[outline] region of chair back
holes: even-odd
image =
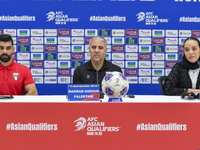
[[[163,89],[163,85],[165,81],[167,78],[167,76],[162,76],[158,78],[159,85],[161,90],[162,95],[166,95],[166,94]]]

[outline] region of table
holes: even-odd
[[[16,150],[20,149],[25,150],[47,150],[76,150],[80,149],[85,150],[147,150],[145,149],[154,150],[193,150],[200,149],[200,143],[198,138],[200,133],[200,107],[199,100],[181,100],[179,96],[144,96],[136,95],[136,99],[124,98],[123,97],[124,103],[107,103],[107,98],[103,99],[103,102],[68,102],[65,96],[15,96],[13,100],[0,100],[0,118],[1,122],[0,127],[0,149],[5,150],[11,149]]]

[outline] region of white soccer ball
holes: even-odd
[[[127,79],[122,73],[118,72],[111,72],[109,73],[103,78],[102,83],[102,90],[104,93],[106,95],[111,98],[119,98],[125,95],[128,91],[129,87],[129,83]]]

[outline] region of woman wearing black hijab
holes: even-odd
[[[193,37],[188,37],[184,42],[184,53],[182,61],[179,62],[174,65],[163,86],[163,88],[166,94],[169,95],[182,95],[183,92],[191,94],[192,93],[194,93],[196,95],[200,92],[199,88],[200,84],[200,73],[199,75],[200,67],[200,43],[198,39]]]

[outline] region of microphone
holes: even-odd
[[[98,63],[95,64],[96,68],[96,72],[97,82],[98,85]]]

